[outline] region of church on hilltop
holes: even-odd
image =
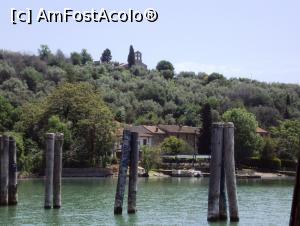
[[[136,51],[135,54],[135,64],[144,68],[145,69],[147,69],[147,65],[142,62],[142,53],[140,51]]]
[[[135,58],[135,65],[137,65],[144,68],[145,69],[147,69],[147,65],[143,63],[142,58],[142,53],[140,51],[136,51],[134,52]],[[128,63],[120,63],[119,67],[120,66],[123,67],[128,68]],[[95,66],[96,65],[100,65],[101,64],[101,60],[97,61],[94,61]]]
[[[137,65],[143,67],[145,69],[147,69],[147,65],[143,63],[142,58],[142,53],[140,51],[136,51],[134,52],[135,56],[135,65]],[[123,67],[128,68],[128,63],[121,63],[120,66]]]

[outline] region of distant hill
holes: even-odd
[[[139,66],[134,66],[130,69],[120,66],[117,62],[98,64],[94,64],[87,52],[74,54],[70,57],[66,57],[60,50],[54,54],[44,47],[39,52],[39,56],[30,55],[2,50],[0,54],[0,95],[4,97],[15,107],[21,106],[25,102],[43,99],[60,83],[65,81],[72,82],[88,82],[101,91],[104,100],[111,109],[117,121],[136,124],[182,124],[192,126],[201,126],[201,120],[199,114],[202,106],[208,102],[212,107],[214,121],[220,120],[221,115],[228,109],[236,107],[244,107],[255,114],[261,127],[266,128],[276,125],[278,121],[285,118],[294,119],[300,119],[300,86],[295,84],[266,83],[242,78],[227,79],[218,73],[207,74],[203,73],[183,72],[167,77],[165,76],[166,72],[162,70],[147,70]]]

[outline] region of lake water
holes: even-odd
[[[206,220],[207,208],[208,179],[198,178],[157,178],[151,179],[139,178],[138,185],[138,193],[137,204],[138,212],[134,215],[127,215],[127,195],[124,200],[123,216],[114,216],[113,212],[114,200],[117,178],[95,179],[63,179],[62,204],[62,208],[58,210],[44,210],[43,206],[44,188],[42,180],[27,180],[19,181],[19,203],[17,207],[0,207],[0,224],[3,225],[203,225],[220,226],[224,225],[255,226],[263,226],[274,225],[283,226],[288,225],[291,205],[291,201],[293,189],[293,180],[242,180],[238,181],[238,193],[240,213],[240,222],[233,224],[227,222],[208,224]]]

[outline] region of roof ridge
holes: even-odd
[[[142,125],[143,127],[144,128],[149,131],[149,132],[153,134],[153,132],[146,127],[149,125]]]

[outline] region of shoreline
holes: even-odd
[[[243,179],[249,180],[247,179],[254,180],[263,180],[270,179],[274,180],[289,179],[294,179],[295,177],[296,176],[275,172],[263,172],[255,171],[254,173],[250,174],[242,173],[244,174],[238,173],[236,175],[236,179],[239,180],[245,180]],[[149,177],[139,176],[139,178],[191,178],[209,178],[209,173],[204,173],[203,176],[198,177],[194,176],[177,176],[167,175],[157,171],[150,171],[149,173]],[[110,176],[105,176],[107,177],[101,176],[82,176],[62,177],[62,179],[83,179],[81,178],[90,179],[94,179],[117,178],[117,175],[112,175]],[[34,176],[33,175],[29,176],[19,177],[18,180],[32,180],[36,179],[37,180],[44,179],[44,176]]]

